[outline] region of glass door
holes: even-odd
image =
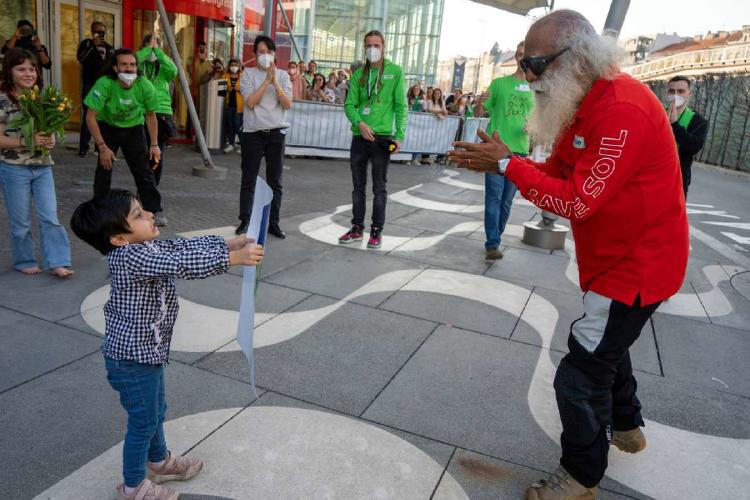
[[[58,86],[79,106],[82,100],[81,91],[80,66],[76,58],[77,48],[79,43],[78,12],[78,0],[54,0],[53,8],[54,18],[52,60],[53,66],[52,81]],[[84,36],[90,37],[90,26],[95,21],[102,22],[106,27],[106,41],[117,49],[121,44],[121,9],[119,5],[101,1],[86,0]],[[79,127],[81,118],[78,107],[72,116],[70,124]]]

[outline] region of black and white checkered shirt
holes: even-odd
[[[229,259],[228,247],[223,238],[216,236],[203,236],[191,239],[156,240],[140,244],[131,244],[112,250],[108,255],[111,280],[110,298],[104,308],[106,325],[104,342],[101,349],[106,357],[117,360],[125,359],[147,364],[161,364],[168,361],[170,341],[178,310],[175,278],[200,279],[223,273],[228,269]]]

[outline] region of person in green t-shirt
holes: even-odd
[[[170,57],[161,50],[159,37],[149,33],[144,37],[141,48],[136,54],[138,70],[153,84],[158,104],[156,111],[158,127],[158,145],[162,155],[158,162],[151,162],[149,166],[154,173],[156,187],[159,185],[164,165],[164,153],[168,140],[177,134],[176,125],[173,117],[172,100],[170,89],[170,84],[177,76],[177,67]]]
[[[158,130],[156,113],[160,104],[153,86],[145,77],[138,75],[136,56],[131,49],[122,48],[115,51],[112,58],[113,64],[108,73],[98,79],[84,101],[87,108],[86,120],[99,152],[94,182],[94,197],[105,196],[110,190],[112,173],[116,152],[121,148],[136,184],[139,197],[144,208],[154,213],[157,225],[167,225],[162,213],[161,196],[156,187],[154,175],[148,164],[149,159],[157,163],[161,160],[161,152],[157,142]],[[151,147],[147,149],[147,145],[143,127],[146,122]]]
[[[519,66],[514,74],[493,80],[487,92],[479,98],[474,110],[476,116],[489,116],[490,120],[487,129],[487,134],[491,136],[496,131],[514,154],[526,156],[529,152],[529,136],[525,128],[527,120],[534,103],[534,95],[525,79],[524,73]],[[484,221],[486,238],[485,247],[487,260],[501,259],[503,255],[499,248],[502,235],[509,217],[516,189],[515,185],[504,176],[486,174],[485,179],[485,217]],[[514,58],[517,64],[524,56],[524,42],[518,45]]]
[[[341,245],[363,240],[368,162],[372,160],[373,202],[372,224],[367,248],[380,248],[382,241],[381,235],[385,219],[387,195],[386,187],[387,173],[390,155],[398,152],[404,139],[408,117],[408,104],[404,76],[401,67],[384,58],[385,40],[381,32],[373,30],[364,35],[364,43],[367,59],[364,66],[353,73],[344,107],[345,114],[352,124],[353,139],[351,144],[350,157],[353,185],[353,207],[352,228],[338,239]]]

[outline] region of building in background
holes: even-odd
[[[407,81],[433,83],[436,79],[437,61],[444,0],[163,0],[187,75],[192,74],[194,52],[197,42],[206,41],[209,58],[218,57],[225,61],[231,57],[239,57],[247,67],[255,64],[252,47],[255,38],[268,28],[276,42],[279,66],[285,68],[289,60],[316,60],[320,72],[349,67],[353,62],[364,60],[363,37],[368,30],[377,29],[385,34],[387,43],[386,56],[403,68]],[[95,20],[103,22],[107,27],[106,41],[115,47],[138,48],[144,34],[151,32],[161,33],[161,25],[154,0],[0,0],[0,43],[4,43],[15,31],[15,23],[20,19],[28,19],[34,24],[41,39],[49,49],[53,67],[45,75],[45,80],[59,86],[78,102],[80,98],[80,70],[75,56],[79,41],[78,14],[79,1],[85,5],[85,36],[89,36],[89,26]],[[178,123],[182,128],[187,119],[184,97],[176,85],[174,107]],[[162,35],[162,48],[172,57]],[[71,125],[76,126],[80,116],[74,115]]]
[[[491,50],[482,53],[480,57],[458,57],[454,59],[439,61],[435,84],[445,92],[451,92],[456,85],[453,77],[456,60],[465,60],[464,75],[460,87],[465,92],[481,93],[486,90],[495,78],[512,74],[516,71],[516,64],[514,58],[515,50],[500,50],[496,43]]]

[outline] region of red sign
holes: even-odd
[[[179,13],[219,20],[224,21],[233,18],[233,4],[232,0],[163,0],[165,8],[168,13]],[[154,0],[130,0],[131,7],[135,9],[156,10],[156,6]]]

